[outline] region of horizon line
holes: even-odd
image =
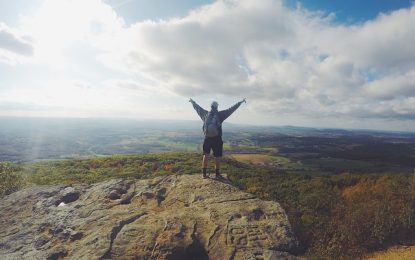
[[[199,120],[189,119],[178,119],[156,118],[150,118],[136,117],[138,118],[130,117],[87,117],[63,116],[59,117],[55,116],[14,116],[0,115],[0,119],[6,119],[10,118],[17,119],[45,119],[58,120],[56,119],[65,120],[115,120],[138,121],[160,121],[193,122],[200,122]],[[375,132],[392,133],[404,133],[415,134],[415,131],[403,130],[372,129],[368,128],[351,128],[345,127],[343,128],[326,126],[322,127],[313,126],[297,125],[283,124],[281,125],[277,124],[273,125],[261,124],[249,124],[225,122],[226,124],[238,126],[244,126],[256,128],[282,128],[287,127],[302,128],[318,130],[341,130],[354,132],[365,131]]]

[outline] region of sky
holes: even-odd
[[[415,131],[415,5],[412,1],[396,0],[336,1],[290,0],[32,0],[0,0],[0,116],[164,119],[199,120],[188,99],[192,98],[207,110],[212,100],[218,101],[220,109],[225,109],[246,97],[247,102],[227,121],[235,123],[259,125],[286,125],[407,131]]]

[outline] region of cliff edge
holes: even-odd
[[[285,213],[277,202],[263,201],[250,194],[241,191],[225,181],[203,179],[198,175],[172,175],[146,180],[113,180],[90,185],[33,186],[7,196],[0,201],[0,259],[296,259],[291,253],[296,251],[297,243]]]

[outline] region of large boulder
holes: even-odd
[[[191,175],[161,177],[147,180],[113,180],[91,185],[33,186],[10,195],[0,200],[0,259],[296,259],[291,253],[295,252],[297,243],[284,210],[277,202],[263,201],[248,193],[242,192],[224,180],[203,179],[199,176]]]

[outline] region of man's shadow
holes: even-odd
[[[233,185],[231,181],[231,179],[230,181],[227,177],[227,175],[222,175],[219,177],[215,177],[217,176],[211,177],[209,176],[208,178],[212,180],[221,182],[226,184]]]

